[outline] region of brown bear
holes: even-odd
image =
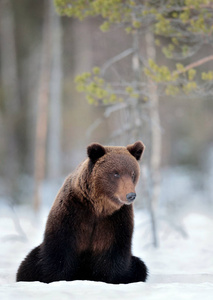
[[[58,193],[49,214],[47,222],[43,241],[39,246],[32,250],[21,264],[17,273],[17,281],[40,281],[46,283],[63,280],[69,281],[74,280],[90,280],[118,284],[145,281],[147,277],[147,267],[139,258],[131,255],[131,245],[133,229],[133,202],[136,196],[135,189],[139,176],[139,161],[144,149],[143,143],[139,141],[134,144],[123,147],[103,146],[99,144],[90,144],[87,149],[88,158],[81,163],[74,172],[68,176]]]

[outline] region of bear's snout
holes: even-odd
[[[115,196],[119,201],[122,204],[129,205],[135,200],[136,196],[135,189],[135,185],[133,182],[131,177],[129,176],[123,176],[119,178],[119,179]]]
[[[126,196],[126,200],[127,198],[128,203],[132,203],[135,199],[136,197],[136,193],[130,192],[132,193],[128,193]]]

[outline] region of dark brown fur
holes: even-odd
[[[73,280],[78,279],[97,280],[114,283],[125,283],[139,281],[145,281],[147,274],[147,269],[143,262],[131,255],[131,243],[133,228],[133,208],[127,197],[128,193],[135,193],[135,189],[139,176],[139,168],[138,161],[142,154],[144,147],[141,141],[126,147],[104,147],[98,144],[88,145],[88,158],[80,164],[74,172],[67,177],[54,202],[48,217],[43,242],[30,253],[22,263],[17,274],[17,281],[32,281],[37,280],[45,282],[60,280]]]

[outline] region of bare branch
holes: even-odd
[[[89,127],[86,132],[86,136],[89,138],[92,134],[95,129],[99,127],[99,126],[104,120],[103,118],[99,118],[95,120]]]
[[[107,61],[103,66],[101,71],[101,75],[104,76],[105,73],[108,68],[113,64],[126,57],[134,52],[134,49],[132,48],[130,48],[126,50],[112,58]]]
[[[193,68],[197,67],[209,61],[213,60],[213,55],[209,55],[211,56],[208,56],[197,61],[190,64],[183,68],[183,70],[177,71],[174,72],[174,75],[178,75],[184,73],[189,70]]]
[[[11,201],[11,203],[8,204],[12,212],[12,220],[14,224],[16,230],[18,234],[7,235],[2,238],[3,241],[16,240],[22,241],[25,242],[28,240],[26,235],[24,231],[21,226],[20,221],[16,213],[14,206]]]

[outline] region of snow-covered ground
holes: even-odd
[[[160,248],[154,249],[150,243],[149,216],[145,211],[136,212],[135,217],[135,228],[133,244],[133,253],[143,259],[149,268],[149,280],[145,283],[138,283],[123,285],[115,285],[98,282],[81,281],[67,282],[64,281],[47,284],[37,282],[29,283],[23,282],[15,283],[15,274],[21,261],[30,250],[41,242],[48,211],[44,209],[40,215],[36,217],[29,211],[22,207],[19,207],[16,212],[20,220],[20,223],[26,235],[27,239],[20,239],[13,221],[15,215],[6,207],[1,207],[0,216],[0,299],[14,299],[18,300],[31,299],[110,299],[141,299],[148,300],[155,299],[159,300],[164,299],[208,300],[213,299],[213,220],[202,213],[190,213],[182,219],[182,226],[188,238],[184,238],[180,230],[176,230],[168,223],[161,218],[158,224],[159,228]]]

